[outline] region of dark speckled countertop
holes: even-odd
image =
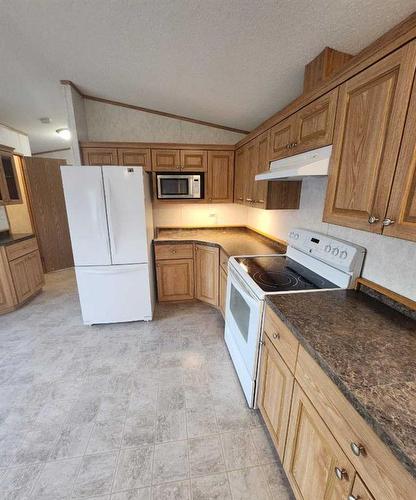
[[[232,228],[177,228],[173,229],[161,228],[157,229],[157,233],[154,242],[158,244],[177,242],[183,243],[188,242],[199,242],[221,247],[226,252],[228,256],[243,255],[256,255],[278,253],[285,253],[286,247],[245,227],[234,227]]]
[[[291,330],[303,346],[313,357],[351,403],[414,477],[416,477],[416,322],[410,318],[362,292],[337,290],[338,291],[273,295],[267,296],[267,302]]]
[[[18,233],[0,232],[0,246],[5,246],[34,237],[34,234],[30,233]]]

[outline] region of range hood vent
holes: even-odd
[[[303,153],[290,157],[274,161],[270,163],[270,170],[256,175],[254,180],[276,180],[280,179],[293,180],[299,180],[305,177],[316,176],[327,176],[328,172],[329,162],[332,150],[332,145],[331,145]]]

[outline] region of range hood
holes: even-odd
[[[276,180],[280,179],[293,180],[299,180],[305,177],[316,176],[324,176],[328,175],[328,167],[332,149],[332,145],[331,145],[289,157],[274,161],[270,163],[270,170],[256,175],[254,180]]]

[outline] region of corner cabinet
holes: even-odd
[[[413,113],[409,112],[406,133],[401,142],[416,68],[416,41],[413,41],[363,71],[340,86],[337,116],[323,221],[331,223],[377,233],[382,233],[412,239],[416,239],[414,216],[416,209],[414,180],[415,114],[415,97],[411,98]]]
[[[219,274],[219,248],[200,244],[195,244],[195,298],[199,300],[218,307]]]

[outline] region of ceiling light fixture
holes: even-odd
[[[57,129],[56,132],[60,137],[66,140],[68,140],[71,138],[71,134],[69,129],[67,128],[59,128],[61,129]]]

